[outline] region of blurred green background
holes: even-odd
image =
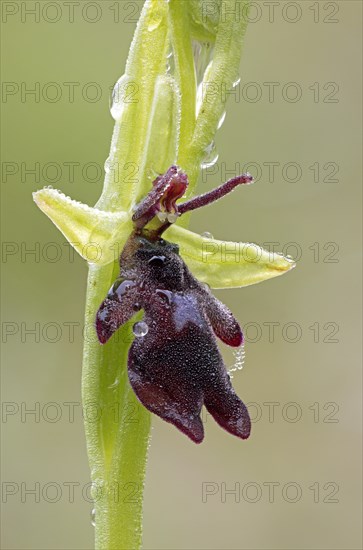
[[[260,181],[193,217],[191,228],[198,232],[208,231],[220,239],[276,244],[276,249],[298,258],[298,267],[286,276],[248,288],[215,293],[234,311],[245,328],[247,339],[245,368],[234,376],[234,385],[255,419],[250,440],[243,442],[226,434],[207,416],[205,442],[198,447],[169,425],[154,417],[144,505],[144,548],[153,549],[361,549],[361,425],[360,318],[361,104],[361,3],[356,1],[254,2],[241,65],[241,82],[229,102],[226,121],[217,134],[218,163],[201,177],[201,192],[232,176],[247,164]],[[113,124],[109,111],[109,90],[122,73],[141,2],[81,2],[2,2],[2,197],[3,249],[2,488],[2,546],[7,549],[92,549],[93,535],[90,517],[89,478],[80,402],[82,334],[87,267],[79,257],[72,256],[64,238],[32,202],[31,192],[48,184],[91,206],[99,198]],[[233,355],[224,349],[227,365],[233,365]]]

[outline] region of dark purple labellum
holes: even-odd
[[[250,434],[251,424],[247,408],[235,393],[217,345],[216,336],[230,346],[239,347],[243,342],[243,336],[239,325],[230,310],[212,295],[208,287],[195,279],[180,256],[177,246],[161,239],[160,235],[167,225],[149,232],[145,226],[162,204],[170,204],[172,209],[178,211],[173,198],[173,185],[166,185],[165,175],[157,178],[154,188],[138,207],[139,215],[134,216],[136,230],[130,237],[120,258],[120,277],[113,285],[97,313],[96,328],[99,341],[104,345],[118,328],[133,317],[137,310],[144,310],[143,321],[135,325],[134,332],[136,337],[129,351],[128,364],[129,381],[138,398],[145,407],[176,427],[198,444],[203,440],[204,432],[200,415],[203,404],[220,425],[230,433],[245,440]],[[186,176],[172,167],[170,171],[179,197],[185,184]],[[154,193],[158,185],[163,195],[163,200]],[[244,175],[245,180],[239,183],[248,183],[252,178]],[[188,202],[195,208],[195,198]],[[203,196],[198,199],[207,204]]]

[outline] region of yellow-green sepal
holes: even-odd
[[[196,278],[201,281],[206,283],[212,288],[234,288],[246,286],[258,283],[283,274],[295,267],[295,262],[281,254],[271,252],[264,249],[257,244],[249,243],[223,241],[204,237],[174,224],[165,232],[165,238],[178,244],[180,248],[180,254]]]

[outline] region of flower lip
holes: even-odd
[[[240,345],[243,338],[239,323],[227,307],[217,300],[206,286],[195,279],[178,253],[178,249],[173,243],[160,239],[149,242],[146,236],[133,232],[121,256],[119,277],[112,286],[96,315],[96,331],[101,344],[105,344],[118,329],[122,325],[131,319],[138,310],[142,309],[144,313],[143,322],[148,329],[134,340],[129,352],[128,363],[129,380],[137,397],[147,409],[175,426],[197,444],[205,437],[200,415],[203,404],[219,425],[233,435],[245,440],[250,435],[251,423],[247,409],[232,387],[231,381],[218,348],[216,337],[232,347]]]

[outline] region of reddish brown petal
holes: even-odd
[[[141,338],[136,338],[130,350],[128,365],[130,382],[140,401],[152,412],[174,425],[194,441],[198,443],[203,440],[203,428],[199,417],[203,402],[219,424],[229,432],[244,439],[249,436],[250,424],[247,409],[236,395],[232,387],[212,332],[204,315],[198,299],[193,293],[176,293],[168,292],[162,311],[159,304],[148,303],[145,307],[146,314],[145,321],[149,328],[148,333]],[[158,291],[160,296],[163,291]]]
[[[233,390],[229,377],[223,366],[218,377],[216,377],[215,383],[208,386],[205,393],[204,403],[207,409],[221,427],[230,433],[242,439],[248,438],[251,430],[251,422],[247,408]]]
[[[142,229],[160,210],[164,210],[166,214],[176,212],[176,201],[183,196],[188,185],[188,177],[177,166],[173,165],[165,173],[154,180],[152,189],[148,194],[137,206],[132,218],[137,228]]]
[[[229,308],[217,299],[208,291],[208,295],[205,299],[205,310],[215,333],[223,342],[232,347],[237,347],[243,344],[243,336],[242,331],[238,322],[233,315]]]
[[[133,281],[127,280],[117,279],[111,288],[106,298],[99,308],[96,317],[96,329],[98,338],[101,344],[106,343],[116,330],[130,319],[135,313],[140,308],[137,303],[137,298],[138,294],[136,285]]]
[[[194,403],[187,403],[181,399],[177,400],[172,395],[169,388],[160,387],[161,384],[157,384],[154,379],[150,380],[147,371],[140,369],[131,362],[129,364],[129,379],[132,387],[136,395],[142,404],[151,412],[156,414],[164,420],[174,425],[192,440],[196,443],[202,442],[204,435],[203,425],[200,418],[200,409],[196,410]]]

